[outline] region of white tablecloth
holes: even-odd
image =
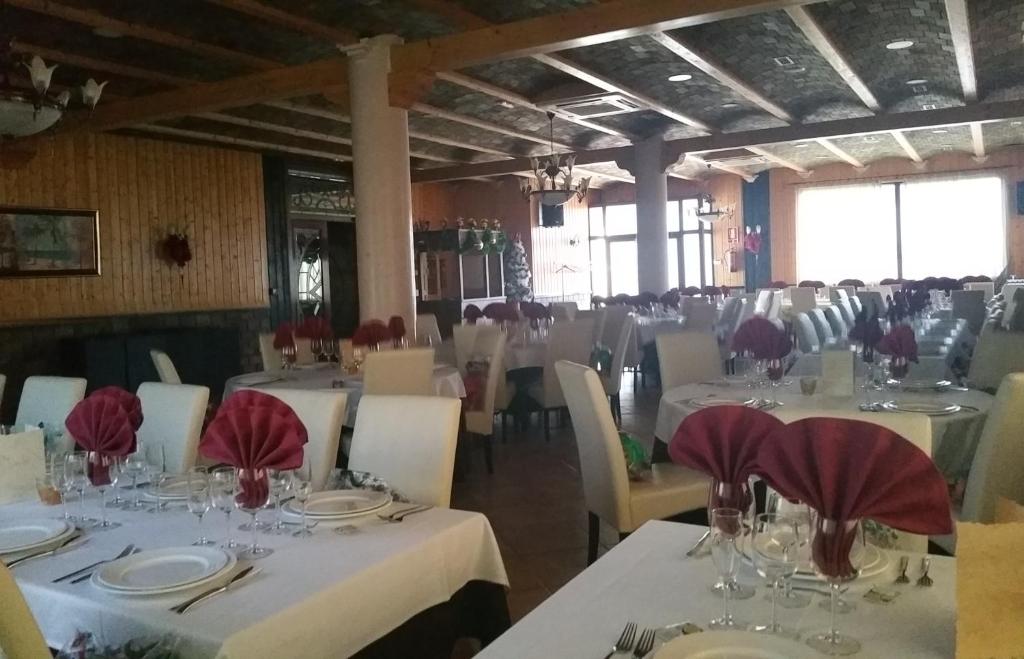
[[[505,362],[506,371],[531,367],[544,368],[547,349],[547,343],[539,341],[527,344],[511,344],[506,347]]]
[[[993,396],[976,390],[965,391],[949,391],[944,393],[888,392],[888,397],[893,399],[963,404],[976,407],[979,411],[965,410],[953,415],[932,417],[932,456],[940,470],[952,480],[967,475]],[[741,397],[753,395],[753,391],[740,384],[707,384],[685,385],[665,391],[660,401],[654,437],[666,442],[670,441],[683,419],[697,410],[684,402],[690,399],[709,396],[724,397]],[[843,409],[856,410],[863,399],[859,397],[834,397],[817,393],[810,397],[800,393],[798,378],[790,377],[790,385],[779,388],[778,400],[783,404],[783,409]]]
[[[225,384],[224,394],[225,398],[238,389],[247,388],[276,388],[343,391],[348,393],[345,426],[354,427],[359,399],[362,394],[362,374],[349,375],[341,372],[336,364],[325,364],[318,367],[296,369],[289,371],[268,371],[245,374],[229,378]],[[443,397],[462,398],[466,396],[465,385],[456,367],[441,364],[434,366],[433,379],[435,394]]]
[[[660,627],[689,620],[706,629],[709,620],[721,614],[721,598],[707,589],[716,579],[711,558],[687,559],[683,554],[700,536],[706,528],[667,522],[649,522],[548,599],[478,655],[482,659],[592,659],[606,654],[628,620],[642,627]],[[872,604],[856,593],[857,581],[847,596],[856,597],[857,609],[838,617],[839,630],[857,637],[863,645],[857,659],[949,659],[955,655],[955,559],[933,557],[930,573],[935,582],[932,588],[900,587],[900,596],[891,604]],[[811,606],[801,609],[779,609],[780,623],[798,628],[802,633],[823,631],[828,626],[828,613],[817,606],[821,596],[815,595]],[[767,622],[770,611],[761,591],[752,598],[734,603],[734,615],[745,621]],[[898,557],[891,557],[890,571],[874,580],[888,586],[894,577]],[[739,580],[753,584],[761,583],[747,565]],[[918,574],[919,557],[911,556],[910,577]]]
[[[204,588],[164,596],[123,598],[103,592],[87,582],[52,584],[52,579],[93,562],[114,556],[130,542],[144,549],[189,545],[197,536],[197,519],[182,509],[158,514],[110,510],[110,518],[124,523],[119,529],[89,533],[89,541],[79,548],[56,557],[34,560],[13,570],[50,647],[60,647],[79,630],[90,630],[107,643],[122,643],[132,638],[170,633],[182,638],[184,658],[348,657],[426,609],[446,601],[472,579],[507,585],[508,581],[494,535],[485,515],[471,512],[437,509],[411,516],[400,524],[387,524],[373,516],[360,519],[358,533],[340,536],[320,526],[312,538],[301,540],[286,536],[260,535],[260,542],[276,550],[271,556],[256,562],[263,572],[246,583],[180,616],[167,610]],[[60,510],[33,502],[0,506],[0,520],[53,515]],[[224,518],[213,512],[204,521],[207,534],[222,539]],[[236,531],[238,541],[249,536]],[[236,526],[243,516],[232,515]]]

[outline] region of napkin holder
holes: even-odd
[[[823,350],[821,354],[822,366],[822,375],[821,390],[824,395],[836,397],[852,397],[854,394],[856,354],[845,347],[836,347]]]
[[[0,505],[36,497],[36,479],[45,477],[44,431],[38,427],[22,432],[0,435]]]

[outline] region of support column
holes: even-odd
[[[390,47],[402,40],[391,34],[363,40],[360,46],[349,51],[348,58],[355,199],[357,204],[356,219],[359,302],[361,322],[374,318],[386,320],[393,315],[401,315],[410,329],[415,326],[415,301],[413,267],[413,242],[411,218],[411,190],[407,114],[406,110],[389,106]]]
[[[659,295],[667,291],[669,278],[667,215],[667,176],[663,156],[663,141],[659,135],[635,144],[633,158],[637,214],[637,241],[639,290],[652,292]]]

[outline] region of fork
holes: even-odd
[[[897,584],[908,584],[910,581],[906,574],[909,563],[909,557],[906,556],[901,557],[899,566],[900,572],[894,583]]]
[[[70,550],[83,544],[89,540],[80,532],[76,532],[66,540],[51,549],[44,551],[27,555],[7,563],[7,567],[11,569],[23,563],[39,558],[53,556],[66,550]]]
[[[75,578],[70,581],[71,584],[77,584],[87,580],[91,578],[96,571],[97,570],[93,569]],[[127,554],[127,556],[133,555],[139,553],[141,550],[138,548],[133,548],[132,551]],[[119,558],[125,558],[123,556]]]
[[[933,585],[933,581],[928,573],[930,566],[930,560],[927,556],[921,559],[921,568],[922,572],[921,576],[917,579],[916,584],[918,586],[925,587],[929,587]]]
[[[397,523],[402,521],[406,516],[421,512],[428,510],[431,506],[423,505],[413,506],[413,507],[394,512],[387,515],[377,515],[382,520],[391,523]]]
[[[135,544],[128,544],[116,557],[99,561],[64,575],[53,580],[52,583],[58,583],[76,577],[105,563],[122,558],[135,551]]]
[[[634,658],[639,659],[643,659],[653,649],[655,638],[655,630],[652,628],[646,628],[641,634],[634,649],[633,654]]]
[[[632,649],[637,625],[633,622],[628,622],[617,640],[613,645],[611,651],[603,659],[611,659],[615,654],[628,652]]]

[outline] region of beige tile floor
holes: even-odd
[[[465,478],[454,486],[452,506],[456,508],[479,511],[487,515],[495,531],[510,579],[509,605],[513,623],[586,568],[587,524],[575,441],[568,418],[566,426],[552,431],[550,443],[544,441],[543,432],[536,420],[527,431],[511,432],[504,443],[499,430],[495,438],[493,475],[486,474],[481,450],[468,452]],[[650,387],[633,391],[631,375],[625,374],[621,396],[623,428],[648,445],[652,441],[660,390]],[[617,534],[609,527],[602,527],[602,553],[617,542]]]

